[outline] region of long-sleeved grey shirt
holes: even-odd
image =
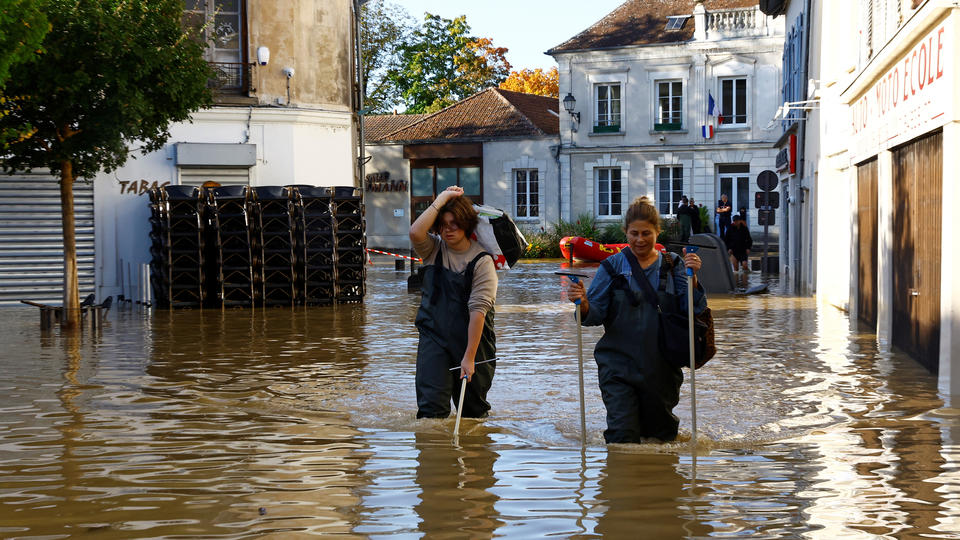
[[[471,261],[485,250],[476,242],[471,242],[469,249],[462,251],[456,251],[450,248],[439,236],[429,233],[423,242],[413,244],[414,250],[422,258],[425,265],[435,264],[437,250],[442,250],[444,264],[446,268],[458,273],[463,273]],[[483,257],[477,263],[475,267],[472,288],[468,303],[468,311],[486,314],[495,305],[498,282],[495,266],[491,257]]]

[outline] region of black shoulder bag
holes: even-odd
[[[651,286],[638,262],[631,252],[624,250],[634,278],[640,286],[647,301],[657,309],[659,322],[658,335],[658,349],[665,360],[671,365],[678,368],[689,367],[690,363],[688,324],[688,317],[677,306],[678,295],[666,293],[666,282],[671,276],[675,261],[670,254],[665,254],[660,266],[658,292]],[[707,308],[702,314],[694,317],[694,351],[695,367],[700,369],[714,354],[712,315]],[[661,303],[661,297],[667,301]],[[687,293],[693,294],[694,290]]]

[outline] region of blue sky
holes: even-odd
[[[491,38],[496,46],[509,48],[507,58],[514,69],[531,68],[548,68],[556,65],[552,57],[542,54],[551,47],[557,45],[588,27],[619,6],[625,0],[483,0],[479,1],[463,0],[389,0],[404,7],[415,19],[422,22],[424,11],[447,18],[465,15],[474,35]]]

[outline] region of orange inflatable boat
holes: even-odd
[[[609,244],[603,244],[586,238],[575,236],[564,237],[560,241],[560,249],[564,259],[570,260],[571,252],[575,260],[598,262],[603,260],[610,256],[620,252],[629,245],[625,243]],[[665,252],[665,247],[658,243],[654,248],[661,252]]]

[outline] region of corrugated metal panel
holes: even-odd
[[[57,304],[62,303],[63,265],[63,250],[60,199],[58,179],[47,174],[30,174],[0,175],[0,306],[19,305],[20,299],[26,299]],[[74,185],[75,221],[79,279],[81,298],[94,291],[95,283],[94,236],[94,200],[92,183],[77,181]]]

